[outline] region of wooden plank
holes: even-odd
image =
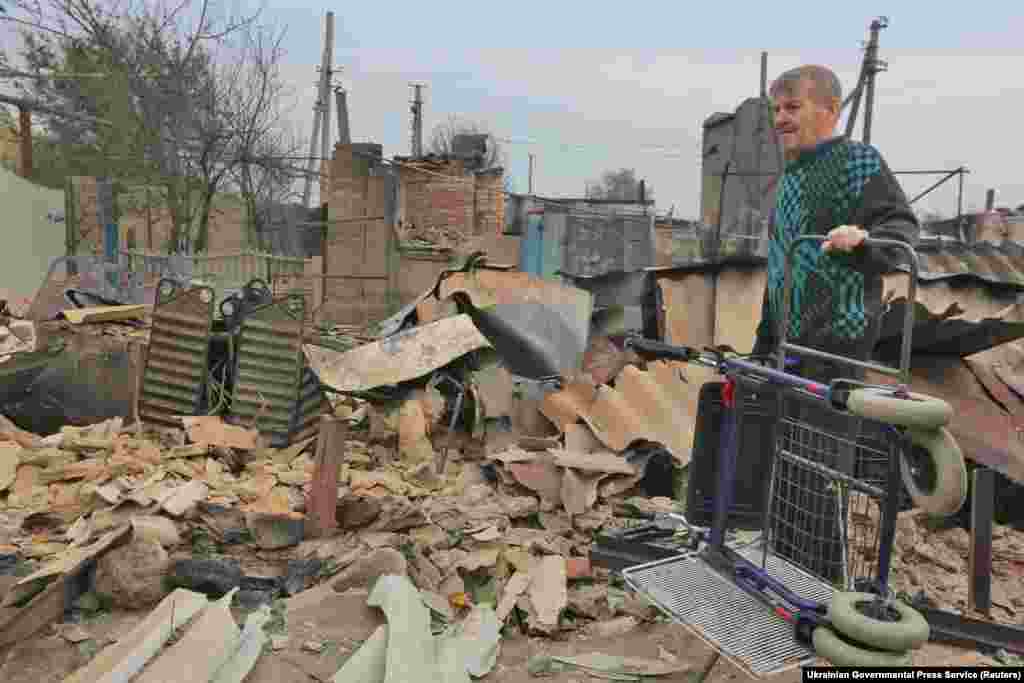
[[[112,645],[103,649],[86,665],[65,678],[63,683],[127,683],[155,656],[174,633],[177,628],[187,623],[199,612],[205,608],[208,602],[204,595],[179,588],[163,599],[155,609],[127,635]]]
[[[61,620],[65,610],[65,593],[68,576],[64,575],[53,581],[26,605],[20,608],[8,607],[0,608],[0,646],[6,646],[28,639],[45,627]]]
[[[229,609],[237,587],[203,611],[189,627],[180,640],[160,654],[158,658],[135,679],[135,683],[208,683],[222,666],[238,653],[241,637],[241,633]]]
[[[310,524],[305,528],[310,529],[311,535],[321,537],[329,535],[337,529],[337,513],[339,472],[344,458],[345,440],[347,433],[347,422],[334,416],[322,416],[315,459],[315,470],[310,495]]]

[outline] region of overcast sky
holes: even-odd
[[[381,142],[386,156],[410,153],[410,82],[426,82],[424,138],[428,140],[431,127],[451,114],[477,119],[507,140],[508,168],[518,192],[527,190],[528,154],[535,154],[534,190],[540,195],[581,196],[586,182],[607,169],[631,166],[653,188],[659,212],[675,204],[677,216],[697,217],[701,124],[712,112],[733,111],[744,99],[758,94],[760,51],[769,52],[769,77],[804,62],[833,66],[847,91],[854,86],[873,12],[887,11],[891,25],[881,33],[881,56],[890,66],[878,79],[873,140],[894,170],[970,168],[965,185],[965,209],[982,207],[986,188],[996,188],[998,205],[1024,205],[1020,123],[1024,108],[1024,8],[1011,2],[960,3],[940,9],[936,2],[890,2],[868,8],[861,3],[790,2],[786,3],[542,3],[532,0],[490,5],[473,2],[390,3],[360,2],[331,5],[313,0],[274,0],[264,11],[264,20],[287,26],[285,74],[296,89],[293,116],[303,129],[310,130],[326,10],[335,11],[335,64],[344,70],[338,81],[348,89],[352,140]],[[956,212],[956,182],[950,182],[919,205],[948,215]],[[939,178],[901,177],[906,193],[912,196]]]

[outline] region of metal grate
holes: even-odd
[[[813,650],[796,641],[791,625],[773,613],[769,607],[712,568],[699,554],[690,554],[625,569],[622,573],[626,583],[677,622],[687,627],[708,644],[750,675],[760,677],[777,673],[811,662],[816,658]],[[769,552],[766,564],[771,575],[802,597],[827,602],[833,593],[830,587]],[[736,550],[739,554],[752,562],[760,563],[764,557],[763,547],[758,542]]]
[[[214,307],[213,291],[206,287],[181,288],[174,280],[164,279],[159,283],[142,380],[138,410],[140,420],[145,423],[168,427],[181,427],[179,416],[201,414],[205,409],[205,390],[207,385],[209,349]]]
[[[233,418],[243,423],[254,424],[260,432],[270,436],[270,446],[284,447],[299,440],[316,435],[319,428],[319,417],[329,406],[318,380],[309,368],[302,350],[305,307],[302,297],[285,297],[246,312],[240,329],[236,360],[235,382],[230,411]]]
[[[798,416],[780,420],[777,432],[777,448],[772,470],[769,503],[769,538],[772,551],[813,575],[837,587],[853,590],[859,580],[876,581],[881,512],[886,496],[878,481],[863,481],[867,465],[887,462],[894,455],[891,445],[855,437],[866,425],[830,411],[826,407],[805,405]]]

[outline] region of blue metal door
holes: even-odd
[[[543,277],[544,234],[543,212],[531,212],[527,214],[526,228],[521,239],[520,250],[520,270],[539,277]]]

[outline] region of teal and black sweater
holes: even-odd
[[[839,225],[856,225],[877,239],[901,240],[916,247],[920,227],[896,179],[877,150],[872,146],[838,137],[824,142],[788,163],[778,185],[768,260],[768,279],[753,354],[775,353],[779,340],[779,322],[783,300],[784,257],[793,241],[799,235],[824,235]],[[870,248],[863,245],[851,252],[821,252],[821,243],[805,242],[794,255],[790,325],[786,336],[790,342],[858,359],[868,359],[878,335],[882,288],[881,275],[906,259],[898,250]]]

